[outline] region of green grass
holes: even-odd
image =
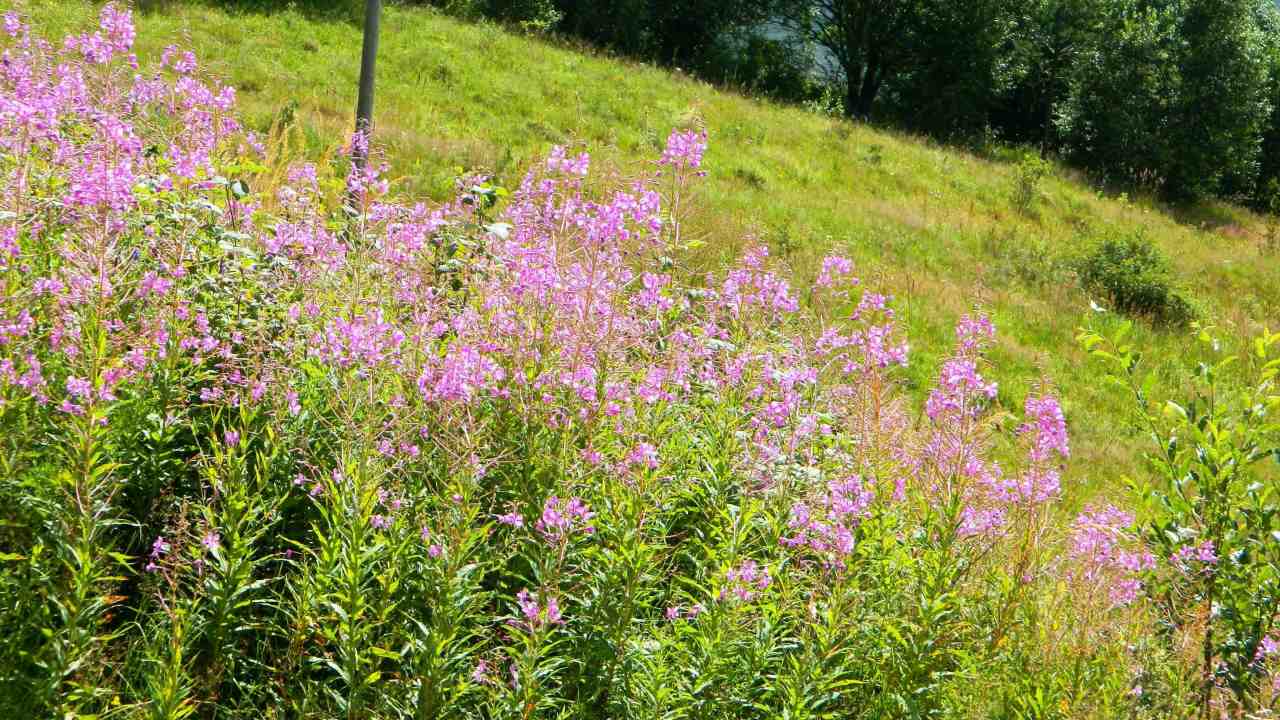
[[[633,173],[657,154],[671,126],[704,123],[712,139],[697,211],[688,226],[707,242],[698,262],[723,263],[753,237],[766,242],[804,277],[823,253],[836,250],[856,259],[863,279],[896,293],[915,350],[909,381],[922,394],[951,342],[951,328],[957,317],[977,304],[992,314],[1003,336],[995,354],[1003,402],[1015,411],[1026,389],[1043,376],[1062,391],[1076,450],[1066,482],[1076,500],[1115,489],[1122,475],[1139,471],[1138,440],[1128,428],[1124,395],[1106,386],[1074,342],[1074,330],[1093,312],[1065,262],[1105,228],[1142,228],[1170,255],[1181,278],[1227,338],[1242,337],[1260,324],[1280,325],[1280,262],[1259,254],[1263,223],[1247,212],[1223,205],[1174,210],[1144,199],[1108,198],[1060,167],[1042,182],[1042,195],[1029,214],[1015,209],[1015,157],[988,159],[912,137],[746,98],[670,72],[521,36],[490,25],[466,24],[420,8],[388,7],[384,13],[376,98],[376,132],[404,192],[447,198],[460,169],[490,171],[504,184],[516,183],[524,168],[553,144],[572,144],[592,151],[597,172]],[[194,47],[206,67],[238,87],[248,122],[264,130],[281,118],[294,117],[308,153],[318,155],[338,144],[351,126],[362,32],[350,18],[296,9],[261,14],[210,4],[162,2],[138,15],[140,55],[152,57],[173,40]],[[30,0],[23,6],[50,35],[89,26],[98,5],[80,0]],[[1185,332],[1158,330],[1142,324],[1136,336],[1171,379],[1193,345]]]

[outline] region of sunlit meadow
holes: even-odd
[[[484,176],[463,176],[447,203],[416,202],[390,190],[377,146],[357,135],[336,158],[274,166],[269,141],[241,127],[234,93],[177,43],[149,66],[136,61],[132,13],[108,3],[95,26],[56,42],[42,40],[37,18],[4,14],[0,96],[0,711],[6,717],[101,718],[823,718],[1273,717],[1277,701],[1280,508],[1274,474],[1256,469],[1277,457],[1277,335],[1263,332],[1238,361],[1221,357],[1211,330],[1203,334],[1205,364],[1169,389],[1147,370],[1128,324],[1080,333],[1080,344],[1127,398],[1151,450],[1128,507],[1099,502],[1065,518],[1058,506],[1073,445],[1053,377],[1027,377],[1016,418],[1000,410],[989,351],[1001,330],[975,306],[934,353],[945,358],[924,394],[906,388],[914,352],[891,287],[863,278],[851,258],[826,254],[802,278],[750,237],[728,239],[745,250],[727,267],[693,270],[691,226],[713,139],[696,126],[671,128],[660,154],[630,174],[594,172],[589,155],[556,147],[508,190]]]

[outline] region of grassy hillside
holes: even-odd
[[[530,161],[553,144],[585,145],[604,170],[622,172],[655,155],[671,126],[705,124],[711,142],[698,209],[690,224],[706,241],[704,263],[721,262],[754,235],[804,274],[825,251],[841,251],[858,262],[860,275],[896,293],[915,345],[932,349],[914,355],[911,376],[919,388],[934,374],[956,318],[977,303],[990,312],[1002,334],[993,358],[1001,368],[1001,398],[1011,405],[1043,374],[1062,389],[1076,452],[1068,486],[1106,492],[1122,474],[1136,470],[1135,440],[1126,428],[1123,397],[1102,385],[1073,340],[1075,328],[1095,314],[1070,269],[1070,259],[1107,230],[1142,228],[1172,257],[1178,274],[1227,338],[1280,318],[1280,264],[1258,251],[1265,229],[1259,219],[1235,208],[1216,206],[1176,212],[1147,201],[1104,196],[1061,168],[1041,183],[1042,195],[1028,214],[1014,204],[1017,168],[1013,160],[990,159],[805,111],[751,100],[669,72],[529,39],[492,26],[464,24],[424,9],[391,7],[385,11],[376,102],[377,134],[405,191],[444,198],[460,169],[492,171],[502,183],[513,184]],[[295,122],[308,152],[318,154],[338,143],[351,124],[360,46],[360,27],[351,20],[297,10],[260,14],[201,4],[168,2],[138,15],[143,54],[155,54],[159,39],[184,35],[206,65],[239,88],[241,105],[253,123],[265,129],[281,119]],[[51,33],[87,26],[97,5],[79,0],[30,0],[24,5]],[[1187,360],[1186,332],[1157,330],[1142,323],[1138,336],[1169,369]]]

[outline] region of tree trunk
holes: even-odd
[[[861,104],[861,83],[864,72],[864,66],[860,63],[844,68],[846,80],[846,96],[844,100],[844,112],[846,117],[857,120],[862,120],[866,117],[859,111]]]
[[[846,96],[844,102],[844,113],[847,118],[856,120],[861,118],[857,111],[858,106],[859,92],[858,86],[854,79],[851,77],[846,80]]]
[[[872,58],[864,65],[859,65],[846,71],[846,85],[845,114],[851,119],[866,121],[870,119],[875,99],[881,86],[885,70]]]
[[[865,120],[869,120],[874,102],[880,88],[883,76],[883,68],[877,64],[869,63],[863,77],[858,100],[858,109],[859,117]]]

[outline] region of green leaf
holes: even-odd
[[[370,652],[374,655],[381,658],[392,660],[400,660],[402,656],[398,652],[375,646],[370,648]]]

